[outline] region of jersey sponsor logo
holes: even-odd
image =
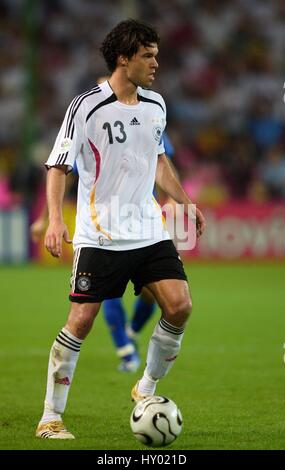
[[[163,131],[162,127],[160,126],[155,126],[153,129],[153,133],[154,139],[158,142],[160,142]]]
[[[66,137],[66,138],[63,139],[60,144],[60,148],[61,152],[68,152],[71,148],[72,144],[72,140],[71,139]]]
[[[140,122],[138,121],[136,117],[135,117],[131,120],[130,125],[140,125]]]
[[[80,291],[85,291],[89,290],[91,286],[91,282],[90,278],[85,276],[80,276],[77,282],[77,286]]]

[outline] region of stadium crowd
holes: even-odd
[[[159,59],[160,69],[153,87],[165,97],[168,108],[168,131],[175,149],[174,161],[184,185],[195,201],[213,206],[231,200],[244,200],[263,201],[285,199],[285,143],[284,90],[285,52],[285,0],[165,0],[161,3],[155,0],[44,0],[40,2],[12,0],[0,0],[1,45],[0,104],[0,210],[19,204],[31,206],[44,177],[43,163],[48,155],[68,104],[74,96],[93,86],[98,77],[108,73],[98,51],[102,40],[108,30],[119,21],[127,17],[139,18],[157,27],[161,37]],[[32,119],[33,145],[27,145],[26,125]],[[31,54],[35,62],[35,68],[29,67]],[[23,149],[29,148],[29,160]]]

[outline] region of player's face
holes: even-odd
[[[128,60],[127,65],[127,75],[129,80],[136,86],[149,87],[151,86],[154,80],[156,71],[158,67],[158,63],[156,57],[158,53],[158,49],[157,44],[154,43],[147,47],[141,45],[137,53]]]

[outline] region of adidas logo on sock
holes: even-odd
[[[131,120],[130,125],[140,125],[140,122],[138,121],[136,117],[135,117]]]
[[[70,385],[70,381],[68,377],[63,377],[65,378],[57,378],[55,379],[55,383],[61,384],[64,385]]]

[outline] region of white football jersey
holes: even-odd
[[[73,240],[74,248],[92,246],[112,250],[127,250],[147,246],[169,238],[160,207],[153,196],[153,192],[158,155],[165,153],[162,136],[166,123],[166,110],[164,101],[158,93],[138,87],[139,104],[135,105],[126,105],[118,101],[109,83],[105,82],[76,97],[69,106],[52,151],[46,163],[47,168],[60,164],[65,164],[70,172],[76,160],[79,178],[75,235]]]

